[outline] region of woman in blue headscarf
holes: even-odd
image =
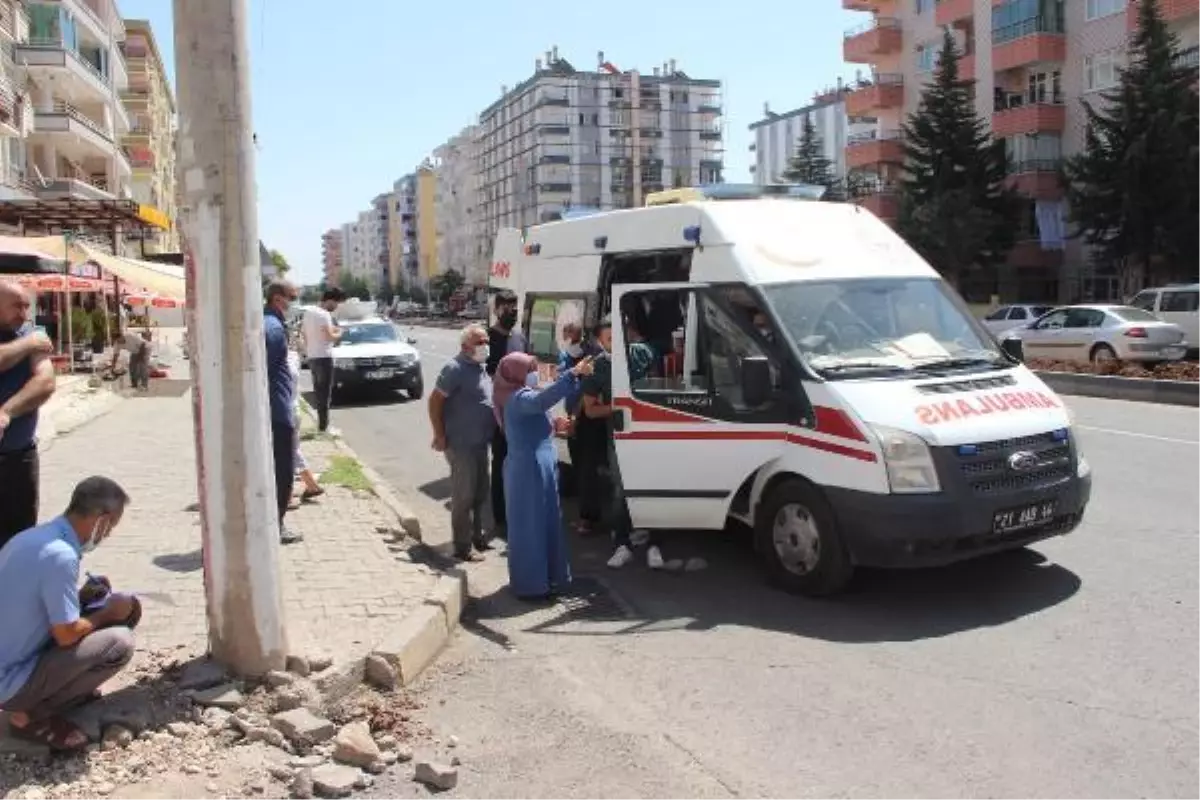
[[[550,409],[578,388],[579,377],[592,374],[592,359],[586,357],[569,370],[562,372],[554,383],[542,389],[538,388],[537,359],[525,353],[512,353],[501,359],[494,377],[493,398],[496,417],[507,438],[508,452],[504,465],[504,481],[508,528],[508,565],[511,591],[523,600],[542,600],[566,588],[571,579],[568,555],[562,529],[554,432],[561,427],[550,419]]]

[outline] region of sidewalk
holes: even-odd
[[[104,474],[120,482],[130,494],[132,502],[115,534],[84,561],[87,570],[110,577],[117,589],[133,591],[143,597],[144,615],[138,634],[142,652],[172,648],[203,652],[207,646],[199,516],[194,507],[197,500],[190,393],[186,381],[154,381],[149,396],[131,395],[106,414],[55,442],[42,458],[42,519],[63,510],[75,483],[90,474]],[[328,485],[326,496],[287,515],[289,527],[305,535],[305,541],[280,549],[280,559],[291,652],[298,654],[327,653],[341,659],[374,647],[410,611],[421,605],[438,578],[430,567],[410,562],[407,550],[412,541],[395,542],[396,519],[371,492]],[[332,441],[312,439],[302,445],[311,468],[320,475],[338,452]]]

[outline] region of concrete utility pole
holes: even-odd
[[[181,216],[188,286],[188,317],[209,641],[213,656],[242,675],[258,675],[284,666],[287,652],[278,563],[279,533],[269,432],[250,96],[246,0],[174,0],[175,50],[179,110],[178,177],[183,202]]]

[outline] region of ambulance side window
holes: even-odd
[[[701,325],[704,331],[703,339],[707,344],[707,353],[713,393],[735,417],[768,413],[777,402],[782,386],[782,382],[778,363],[757,340],[740,326],[710,296],[702,295],[700,299]],[[774,395],[758,405],[749,405],[743,396],[742,367],[747,359],[766,359],[771,373],[771,385],[775,391]]]

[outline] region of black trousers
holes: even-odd
[[[506,437],[501,429],[497,427],[494,433],[491,446],[492,459],[491,464],[491,475],[490,479],[493,521],[497,529],[497,534],[502,535],[506,526],[506,509],[504,489],[503,469],[508,450]]]
[[[11,452],[0,453],[0,547],[17,534],[36,525],[39,511],[39,460],[37,448],[34,444],[27,449]]]
[[[274,464],[274,474],[277,494],[278,514],[281,526],[290,501],[294,480],[294,442],[295,430],[293,425],[272,422],[272,445]]]
[[[333,358],[311,358],[308,362],[312,377],[314,398],[318,419],[318,429],[323,432],[327,430],[329,422],[329,414],[332,396],[333,380]]]
[[[579,505],[579,517],[590,524],[600,523],[611,492],[608,486],[608,480],[603,473],[607,463],[606,425],[590,419],[580,417],[572,442],[571,458],[575,466],[575,483]]]

